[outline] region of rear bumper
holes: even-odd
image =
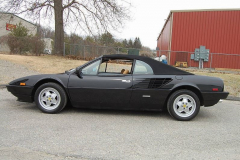
[[[8,85],[6,86],[8,91],[12,93],[12,94],[18,98],[18,101],[25,102],[33,102],[33,98],[31,94],[32,94],[33,88],[34,87],[26,86],[18,86],[12,85]]]
[[[218,103],[220,99],[226,99],[229,93],[230,92],[202,92],[202,93],[204,104],[205,107],[212,106]]]

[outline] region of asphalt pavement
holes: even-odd
[[[221,103],[209,108],[201,108],[199,114],[194,120],[186,122],[177,121],[171,118],[167,112],[152,112],[101,110],[81,109],[67,108],[58,114],[46,114],[39,111],[36,107],[34,103],[29,103],[17,102],[15,97],[10,94],[6,89],[0,89],[0,159],[9,160],[23,159],[28,160],[36,159],[45,160],[43,159],[52,160],[62,159],[70,160],[74,159],[107,160],[118,159],[135,160],[184,159],[224,159],[240,159],[240,101],[229,101],[225,100]]]

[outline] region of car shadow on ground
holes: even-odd
[[[160,117],[167,117],[171,118],[167,111],[158,111],[140,110],[126,110],[108,109],[101,109],[83,108],[75,108],[71,106],[67,106],[62,112],[63,114],[74,113],[72,112],[77,113],[94,114],[111,115],[117,115],[134,116],[143,116]]]
[[[160,111],[138,110],[126,110],[106,109],[102,109],[82,108],[75,108],[70,105],[68,105],[59,113],[58,114],[70,115],[73,114],[86,114],[105,115],[124,116],[135,116],[140,117],[138,116],[145,117],[154,117],[168,119],[172,119],[172,118],[167,111],[167,110]],[[194,119],[211,119],[215,117],[214,113],[213,113],[207,108],[201,107],[200,111],[196,118]],[[22,102],[18,107],[21,106],[21,108],[25,109],[31,112],[36,112],[41,113],[41,111],[36,107],[35,103],[26,103]]]
[[[89,114],[108,115],[118,115],[123,116],[121,115],[128,116],[137,116],[154,117],[162,117],[171,119],[171,117],[166,110],[160,111],[156,111],[140,110],[142,111],[136,110],[125,110],[107,109],[101,109],[83,108],[75,108],[69,105],[65,108],[59,113],[57,114],[71,114],[75,113],[84,114]],[[23,103],[20,105],[22,109],[25,109],[31,112],[42,112],[36,107],[35,103]]]

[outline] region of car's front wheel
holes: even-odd
[[[169,114],[174,118],[181,121],[187,121],[193,119],[198,113],[200,109],[200,102],[198,96],[193,92],[189,90],[178,90],[171,95],[168,100],[167,107]]]
[[[67,102],[67,96],[63,88],[59,85],[55,83],[46,83],[42,85],[36,90],[34,98],[37,106],[42,112],[49,113],[57,113],[59,112],[66,106]]]

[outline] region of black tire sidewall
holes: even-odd
[[[55,83],[46,83],[44,84],[39,87],[38,88],[35,93],[34,98],[35,102],[37,106],[42,112],[47,113],[57,113],[61,111],[66,105],[67,101],[67,97],[65,92],[63,88],[59,85]],[[61,101],[58,107],[53,110],[48,110],[42,107],[38,99],[38,97],[40,93],[43,89],[48,88],[46,87],[50,87],[56,89],[59,93],[61,97]]]
[[[170,115],[174,118],[181,121],[188,121],[196,117],[199,112],[200,108],[200,101],[197,95],[193,92],[189,90],[179,90],[175,92],[169,97],[169,99],[167,104],[167,108]],[[196,104],[196,108],[194,112],[191,116],[187,117],[181,117],[175,113],[173,104],[175,100],[178,96],[182,95],[185,94],[190,96],[195,100]]]

